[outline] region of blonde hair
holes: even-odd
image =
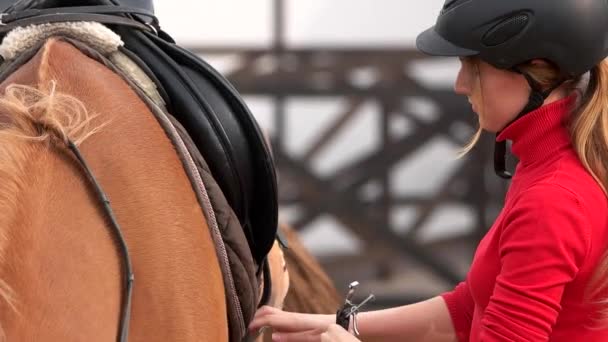
[[[457,158],[461,158],[467,155],[476,145],[480,139],[483,132],[483,130],[480,126],[477,130],[466,145],[461,148],[457,155]]]
[[[0,136],[10,136],[38,142],[47,142],[57,138],[61,143],[67,144],[70,139],[78,146],[86,139],[100,130],[105,124],[94,127],[90,125],[96,115],[89,113],[82,102],[72,96],[57,91],[56,83],[52,81],[47,86],[40,89],[31,86],[16,84],[10,84],[0,98],[0,112],[6,115],[9,120],[5,123],[0,123]]]
[[[573,146],[576,151],[581,162],[595,179],[606,195],[607,194],[608,184],[607,170],[608,166],[608,60],[604,60],[591,70],[587,90],[583,96],[581,105],[573,114],[570,125],[570,133]],[[591,280],[588,289],[587,297],[592,298],[599,307],[597,320],[604,325],[608,324],[608,299],[606,295],[608,288],[608,251],[606,251]]]

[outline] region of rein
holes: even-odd
[[[103,204],[103,208],[110,222],[110,230],[117,240],[123,261],[124,271],[124,286],[119,325],[119,333],[117,337],[117,341],[122,342],[128,342],[128,337],[131,306],[131,302],[134,277],[131,260],[126,242],[115,216],[109,200],[102,188],[89,167],[77,146],[69,139],[67,143],[70,150],[75,156],[82,167],[91,185],[93,186],[98,198]]]

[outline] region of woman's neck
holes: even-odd
[[[563,85],[554,90],[545,100],[543,104],[543,106],[563,99],[571,95],[572,91],[571,87],[568,86],[568,84],[563,84]]]

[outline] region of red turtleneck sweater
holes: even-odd
[[[608,329],[593,329],[593,315],[597,314],[597,308],[585,299],[585,289],[608,247],[608,200],[591,175],[585,170],[572,147],[564,123],[576,98],[570,97],[544,106],[514,122],[499,135],[498,140],[509,140],[513,142],[512,151],[520,161],[506,197],[503,209],[477,248],[467,279],[452,291],[442,295],[448,307],[459,341],[525,341],[584,342],[608,341]]]

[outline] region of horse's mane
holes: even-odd
[[[319,263],[308,251],[298,238],[297,232],[283,224],[280,228],[287,238],[289,244],[289,248],[285,250],[285,257],[290,279],[290,289],[285,300],[284,307],[285,311],[292,311],[305,313],[328,314],[335,313],[340,304],[340,295],[334,285],[332,280]]]
[[[57,92],[55,84],[51,83],[47,90],[40,90],[30,86],[18,85],[9,85],[0,97],[0,262],[4,257],[4,252],[8,238],[8,230],[20,217],[23,190],[27,185],[28,167],[31,161],[36,159],[39,152],[47,150],[54,145],[59,146],[70,140],[76,144],[80,144],[97,131],[100,127],[91,128],[91,120],[95,117],[87,112],[82,102],[70,96]],[[14,291],[0,278],[0,297],[16,312]]]
[[[57,91],[55,82],[51,82],[48,89],[39,89],[29,86],[14,84],[9,85],[0,99],[0,114],[7,119],[1,122],[0,136],[38,142],[50,142],[57,138],[66,145],[69,139],[77,146],[100,129],[102,127],[91,127],[90,123],[95,116],[90,114],[81,101],[71,96]]]

